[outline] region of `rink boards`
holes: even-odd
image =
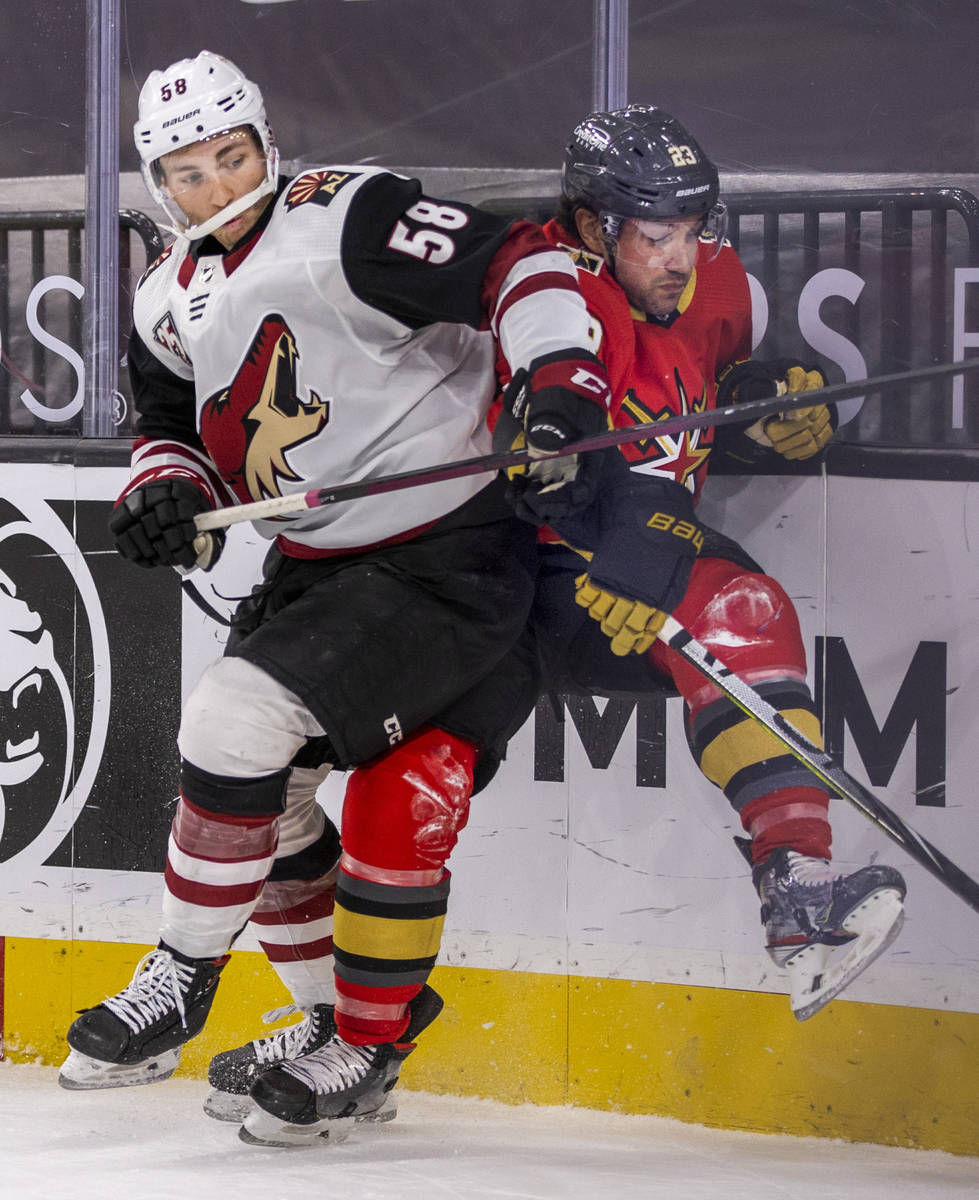
[[[761,950],[756,896],[731,836],[739,831],[721,795],[703,781],[685,749],[679,700],[611,701],[568,696],[563,726],[546,700],[521,731],[497,780],[479,797],[452,861],[453,891],[437,980],[447,1010],[404,1069],[408,1086],[504,1099],[656,1113],[719,1126],[833,1136],[979,1154],[979,991],[977,915],[841,800],[833,806],[836,859],[856,865],[877,857],[902,869],[909,883],[908,919],[900,940],[838,1001],[805,1025],[790,1017],[785,982]],[[115,449],[101,464],[6,462],[0,484],[0,598],[5,732],[0,777],[5,819],[0,840],[0,935],[4,936],[3,1031],[8,1055],[58,1062],[72,1013],[124,985],[142,948],[156,943],[163,851],[176,791],[175,735],[181,698],[221,647],[223,631],[183,594],[176,574],[131,569],[111,552],[104,518],[127,473]],[[961,468],[942,479],[885,479],[840,474],[713,480],[701,516],[741,541],[788,589],[802,618],[813,684],[826,707],[828,737],[848,770],[974,878],[979,872],[975,803],[979,694],[979,489]],[[187,1052],[183,1070],[201,1074],[212,1051],[259,1032],[258,1014],[286,1000],[247,933],[225,977],[208,1030]],[[194,581],[209,604],[224,614],[248,587],[264,548],[238,527],[216,572]],[[345,780],[328,779],[321,802],[336,817]]]

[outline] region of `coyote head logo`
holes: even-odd
[[[287,452],[318,434],[329,419],[329,403],[311,390],[306,401],[299,396],[297,376],[299,356],[294,336],[281,315],[272,314],[264,318],[248,352],[232,383],[206,400],[201,413],[201,435],[211,457],[239,498],[246,502],[280,496],[283,483],[296,483],[302,480],[289,464]]]

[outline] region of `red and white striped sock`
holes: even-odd
[[[248,922],[273,863],[277,841],[277,817],[247,817],[207,812],[181,796],[172,826],[164,877],[162,941],[177,951],[194,958],[213,958],[227,952],[236,936]]]
[[[333,943],[333,914],[338,870],[336,866],[328,873],[316,880],[268,880],[251,918],[253,928],[270,963],[298,1007],[307,1010],[317,1004],[335,1003]]]

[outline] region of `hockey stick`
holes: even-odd
[[[682,625],[672,617],[668,616],[657,637],[706,677],[744,713],[758,721],[793,755],[816,775],[822,783],[853,806],[900,846],[917,862],[975,910],[979,912],[979,884],[964,872],[927,840],[908,826],[900,817],[849,774],[826,752],[812,743],[800,733],[754,689],[722,663]]]
[[[704,427],[738,423],[750,423],[765,416],[819,403],[827,403],[906,384],[979,369],[979,359],[942,364],[828,386],[815,391],[797,392],[703,412],[696,412],[603,432],[568,446],[563,453],[546,455],[533,459],[525,451],[512,451],[471,458],[382,477],[216,509],[196,516],[195,523],[199,532],[226,527],[240,522],[283,517],[314,508],[365,497],[543,461],[547,458],[559,458]]]

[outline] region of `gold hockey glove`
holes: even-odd
[[[667,614],[646,604],[621,597],[593,583],[586,572],[576,578],[576,604],[587,609],[589,616],[598,621],[602,630],[610,639],[611,651],[619,657],[633,652],[639,654],[648,650],[654,642],[666,619]]]
[[[816,391],[826,386],[825,378],[818,367],[806,366],[787,360],[764,362],[751,360],[730,366],[722,375],[718,385],[717,403],[721,407],[790,393]],[[819,453],[832,438],[835,428],[835,414],[827,405],[819,404],[763,418],[744,429],[744,434],[760,446],[773,450],[789,461],[802,461]]]
[[[805,460],[819,453],[832,438],[834,430],[830,409],[824,404],[789,411],[783,415],[770,417],[763,422],[755,423],[762,425],[761,436],[756,439],[765,444],[766,439],[773,449],[788,460]],[[825,386],[825,381],[819,372],[804,372],[802,368],[792,368],[788,375],[785,391],[792,392],[814,390]],[[755,425],[746,431],[750,437]],[[818,383],[810,382],[815,377]]]

